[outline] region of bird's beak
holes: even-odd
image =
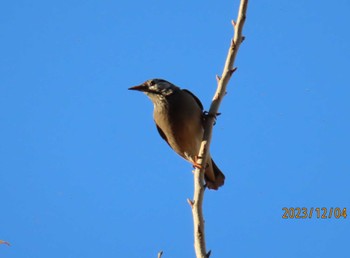
[[[129,90],[135,90],[143,92],[147,92],[148,90],[148,89],[147,85],[143,84],[140,85],[131,87],[130,86]]]

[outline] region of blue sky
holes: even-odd
[[[0,73],[0,194],[1,198],[0,239],[9,241],[13,246],[0,245],[0,256],[8,258],[75,257],[156,257],[158,251],[164,250],[164,257],[194,257],[191,212],[186,199],[193,196],[193,179],[190,165],[175,154],[158,135],[152,119],[152,104],[143,94],[127,91],[129,87],[155,77],[166,79],[195,93],[207,109],[216,87],[215,75],[221,73],[232,33],[230,20],[236,17],[239,1],[122,1],[4,1],[0,9],[1,52]],[[218,165],[226,175],[226,185],[218,191],[206,191],[204,208],[208,249],[212,249],[212,257],[344,257],[349,251],[350,217],[338,219],[282,219],[283,207],[348,208],[350,213],[349,105],[350,93],[349,66],[350,54],[349,17],[350,3],[346,0],[340,0],[335,4],[328,1],[268,1],[250,1],[244,33],[246,37],[236,60],[237,71],[231,81],[214,131],[211,153]]]

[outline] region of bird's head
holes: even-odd
[[[162,79],[150,79],[152,80],[148,80],[140,85],[129,88],[129,90],[135,90],[143,92],[153,100],[155,98],[163,98],[172,94],[179,89],[178,87],[167,81]]]

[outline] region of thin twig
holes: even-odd
[[[204,195],[205,186],[204,185],[204,171],[208,152],[212,136],[212,129],[215,122],[215,118],[222,100],[226,93],[227,84],[236,68],[234,68],[234,62],[239,48],[244,38],[242,32],[246,16],[248,0],[241,0],[237,18],[237,22],[232,22],[234,29],[234,35],[227,56],[222,75],[217,77],[218,86],[209,110],[204,129],[203,138],[198,156],[197,162],[203,169],[196,168],[194,172],[194,194],[192,210],[194,225],[194,245],[196,256],[198,258],[207,258],[211,254],[206,252],[205,234],[203,213],[202,206]]]
[[[4,244],[10,246],[10,243],[6,241],[0,240],[0,244]]]

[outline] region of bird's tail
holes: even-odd
[[[224,185],[225,177],[225,176],[217,166],[213,160],[212,158],[211,161],[211,162],[205,172],[205,178],[206,184],[209,189],[218,190],[218,188]]]

